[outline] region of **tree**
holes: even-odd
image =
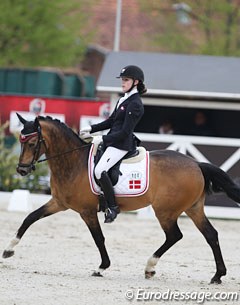
[[[85,49],[88,37],[91,33],[84,33],[82,29],[86,22],[86,18],[81,10],[87,0],[78,1],[76,0],[69,1],[59,0],[10,0],[6,1],[0,1],[0,66],[63,66],[61,67],[71,66],[78,62]]]
[[[198,1],[195,3],[193,3],[193,9],[196,9],[197,15],[195,15],[200,27],[201,27],[205,34],[205,42],[202,46],[202,52],[206,54],[221,55],[229,56],[233,55],[238,56],[240,55],[239,42],[240,42],[239,27],[240,18],[239,11],[239,1],[232,0],[216,1],[218,0],[208,1],[204,0],[203,2]]]
[[[161,47],[163,51],[179,53],[189,53],[215,55],[230,56],[240,56],[240,34],[239,30],[240,16],[240,0],[186,0],[185,3],[190,9],[185,11],[185,13],[189,18],[189,22],[184,23],[180,23],[177,14],[184,12],[184,7],[180,13],[175,0],[167,1],[141,0],[142,8],[150,13],[155,26],[155,33],[152,38],[155,44]]]

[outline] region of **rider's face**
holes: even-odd
[[[122,77],[122,89],[123,93],[124,93],[128,92],[131,88],[133,84],[133,79],[125,77]],[[134,83],[134,85],[137,85],[138,81],[139,80],[135,80]]]

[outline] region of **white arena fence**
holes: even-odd
[[[135,133],[143,142],[166,143],[168,144],[166,148],[167,149],[178,151],[184,154],[189,154],[193,157],[200,162],[210,162],[206,156],[195,146],[200,145],[216,147],[230,147],[235,148],[235,151],[229,155],[229,156],[219,167],[227,173],[233,166],[239,162],[240,158],[240,139],[230,138],[207,137],[197,136],[168,135],[162,134],[157,134]],[[220,152],[216,151],[216,155]],[[239,174],[240,177],[240,171]]]

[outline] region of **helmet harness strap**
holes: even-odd
[[[132,85],[128,91],[126,92],[128,93],[136,86],[135,83],[136,79],[133,78],[132,81],[133,79]]]

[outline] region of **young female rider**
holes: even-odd
[[[80,137],[85,138],[91,133],[103,130],[110,129],[107,135],[103,135],[103,142],[106,149],[104,153],[95,168],[95,175],[99,182],[108,206],[108,208],[105,213],[105,223],[110,223],[115,219],[120,211],[118,206],[116,203],[112,183],[108,175],[108,170],[112,167],[129,152],[134,151],[136,148],[138,139],[133,134],[135,127],[143,115],[144,113],[144,108],[141,100],[140,95],[146,92],[146,89],[144,83],[144,75],[142,70],[138,66],[129,65],[122,69],[120,75],[117,77],[122,79],[122,89],[124,96],[118,101],[114,110],[108,119],[98,124],[95,124],[80,130]]]

